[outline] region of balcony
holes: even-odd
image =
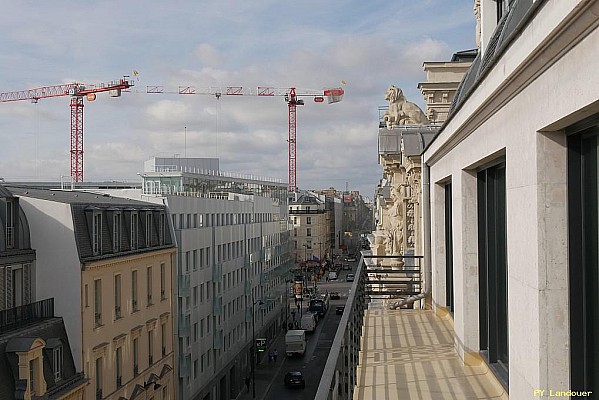
[[[381,271],[380,256],[374,260],[372,256],[363,255],[356,272],[356,277],[329,354],[315,398],[319,400],[350,399],[362,400],[384,398],[389,400],[416,398],[447,399],[508,399],[508,395],[480,357],[468,356],[465,364],[455,351],[453,325],[448,314],[435,315],[432,310],[420,309],[400,309],[394,305],[402,299],[383,290],[370,294],[366,288],[371,270]],[[413,269],[418,263],[399,257],[392,257],[396,260],[383,260],[395,268],[399,267]],[[403,300],[406,306],[422,298],[409,289],[401,296],[407,296]],[[392,280],[401,280],[393,276]]]
[[[216,297],[214,298],[212,303],[213,307],[213,312],[211,313],[215,316],[223,315],[222,314],[222,305],[223,301],[222,296],[220,297]]]
[[[190,320],[190,315],[187,313],[183,313],[180,317],[178,321],[178,333],[180,337],[186,337],[190,336],[190,331],[191,327]]]
[[[54,298],[50,298],[48,299],[13,308],[0,311],[0,334],[11,330],[16,329],[31,323],[38,322],[54,317]]]

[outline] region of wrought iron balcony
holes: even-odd
[[[17,307],[0,311],[0,333],[19,328],[32,323],[55,317],[54,312],[54,298],[47,299]]]

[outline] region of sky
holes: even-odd
[[[471,0],[344,0],[287,2],[279,0],[231,1],[180,0],[76,1],[0,1],[0,93],[71,83],[96,84],[130,76],[136,86],[116,99],[104,93],[84,106],[84,180],[89,181],[136,181],[145,161],[153,157],[219,157],[221,170],[288,180],[288,108],[283,97],[188,95],[146,93],[146,86],[161,85],[168,91],[177,91],[179,86],[214,87],[239,86],[249,89],[264,86],[317,91],[340,86],[346,92],[341,103],[316,103],[309,96],[297,110],[297,184],[300,189],[348,188],[371,198],[383,173],[377,157],[378,107],[387,105],[383,95],[390,84],[401,87],[407,98],[424,108],[424,101],[417,85],[427,79],[422,67],[425,61],[449,61],[454,52],[475,48],[475,21]],[[0,103],[0,177],[8,181],[57,181],[70,175],[70,98],[66,96],[40,100],[36,105],[28,101]]]

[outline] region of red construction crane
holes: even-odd
[[[289,176],[288,187],[289,191],[297,192],[296,167],[296,147],[297,121],[296,117],[297,107],[305,104],[301,97],[312,97],[316,103],[323,103],[326,96],[329,104],[341,101],[345,91],[340,87],[327,89],[319,91],[315,90],[290,88],[278,88],[262,86],[253,89],[237,86],[198,88],[191,86],[179,86],[178,91],[165,91],[164,86],[146,86],[146,93],[157,93],[194,94],[215,95],[218,99],[222,96],[257,96],[262,97],[283,96],[288,105],[288,172]]]
[[[65,96],[71,96],[70,106],[71,112],[71,118],[70,131],[71,135],[70,150],[70,156],[71,178],[74,182],[83,182],[83,98],[89,101],[94,101],[97,93],[110,91],[110,97],[120,97],[122,90],[127,89],[134,85],[133,81],[129,80],[127,75],[116,81],[94,85],[86,85],[79,83],[72,83],[60,85],[48,86],[32,89],[20,91],[0,93],[0,103],[26,100],[30,100],[35,103],[39,100],[45,98]]]

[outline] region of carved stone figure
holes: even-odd
[[[383,117],[388,129],[390,129],[395,125],[424,125],[430,123],[423,111],[415,104],[406,100],[401,89],[395,86],[390,86],[385,94],[385,98],[389,103],[389,108]]]
[[[398,187],[392,187],[391,194],[393,201],[393,203],[388,211],[388,224],[386,228],[388,235],[385,242],[387,255],[401,254],[403,250],[403,222],[404,224],[402,209],[402,199]]]

